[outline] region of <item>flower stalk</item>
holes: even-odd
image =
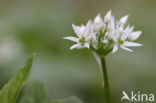
[[[101,56],[101,58],[100,56],[101,62],[103,73],[104,86],[103,84],[104,92],[105,99],[104,97],[105,100],[105,103],[111,103],[111,98],[110,94],[109,81],[106,67],[105,57],[103,56]]]

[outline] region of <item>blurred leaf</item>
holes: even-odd
[[[19,103],[43,103],[45,101],[46,95],[46,91],[43,83],[39,81],[34,81],[33,83],[26,88],[23,96]]]
[[[72,97],[68,99],[59,100],[48,102],[49,103],[84,103],[82,101],[75,97]]]
[[[24,67],[20,69],[14,77],[6,84],[5,85],[1,90],[0,93],[0,103],[15,103],[18,97],[19,93],[21,89],[21,88],[28,78],[30,73],[33,61],[34,54],[28,58],[26,62]]]

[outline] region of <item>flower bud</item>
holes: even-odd
[[[111,16],[112,18],[111,14],[111,10],[108,12],[107,13],[105,17],[104,16],[104,21],[107,22],[111,21]]]

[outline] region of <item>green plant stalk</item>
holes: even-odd
[[[103,73],[104,87],[103,86],[104,90],[104,98],[105,96],[104,100],[105,98],[105,103],[111,103],[110,91],[109,87],[109,83],[107,71],[106,67],[105,58],[106,57],[102,56],[100,57],[102,66]]]

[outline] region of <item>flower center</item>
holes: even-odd
[[[85,37],[81,37],[83,38],[79,39],[79,42],[83,44],[85,43]]]
[[[123,44],[123,42],[119,37],[117,42],[119,43],[117,44]]]

